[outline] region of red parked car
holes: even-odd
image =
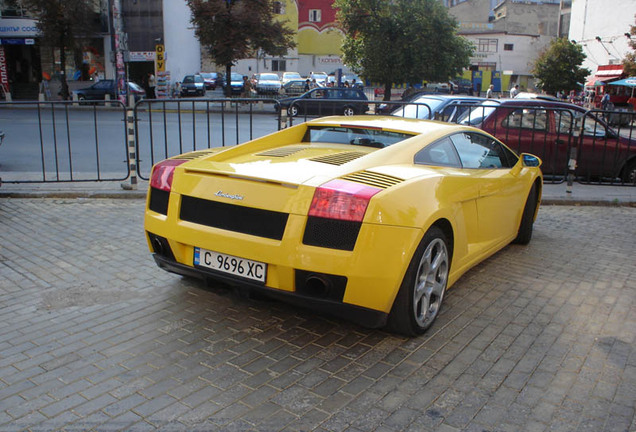
[[[576,105],[561,102],[535,99],[515,99],[505,100],[489,100],[471,109],[459,119],[458,123],[479,127],[495,136],[515,151],[535,154],[543,160],[542,169],[545,175],[566,175],[571,151],[572,146],[577,146],[577,176],[599,180],[604,179],[619,180],[631,184],[636,183],[636,134],[630,134],[624,128],[621,134],[608,125],[604,120]],[[578,137],[582,126],[584,134]]]

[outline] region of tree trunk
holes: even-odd
[[[231,64],[227,64],[226,67],[226,80],[225,78],[226,85],[225,90],[225,94],[227,98],[231,98],[232,94],[231,81]]]
[[[389,101],[391,100],[391,96],[392,82],[386,82],[384,85],[384,94],[383,101]]]

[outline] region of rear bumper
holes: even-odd
[[[388,314],[383,312],[327,299],[316,298],[296,293],[269,288],[258,283],[245,280],[237,280],[237,278],[210,270],[188,266],[157,254],[152,254],[158,266],[166,271],[207,281],[220,281],[236,286],[244,287],[259,293],[282,300],[282,301],[319,312],[343,318],[369,328],[381,328],[387,323]]]

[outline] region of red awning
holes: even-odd
[[[595,79],[601,81],[608,81],[608,80],[620,77],[623,73],[623,65],[600,65],[597,70],[595,74]]]

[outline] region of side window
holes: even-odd
[[[487,136],[476,133],[460,133],[452,136],[451,138],[461,161],[463,168],[476,169],[510,168],[516,163],[517,157],[498,142]]]
[[[503,122],[503,126],[507,128],[517,128],[545,131],[547,130],[547,112],[543,109],[516,109],[506,117]]]
[[[414,164],[419,164],[439,166],[461,167],[461,163],[452,142],[449,138],[444,138],[436,142],[425,147],[416,154],[414,160]]]
[[[589,114],[584,117],[582,116],[577,117],[575,121],[575,128],[580,129],[584,118],[583,128],[583,132],[585,136],[598,137],[606,137],[606,129],[604,125],[600,122],[593,116],[593,115]]]
[[[571,111],[566,111],[556,110],[554,112],[555,120],[557,127],[557,132],[560,134],[569,134],[574,131],[575,126],[573,124],[573,117],[574,113]]]

